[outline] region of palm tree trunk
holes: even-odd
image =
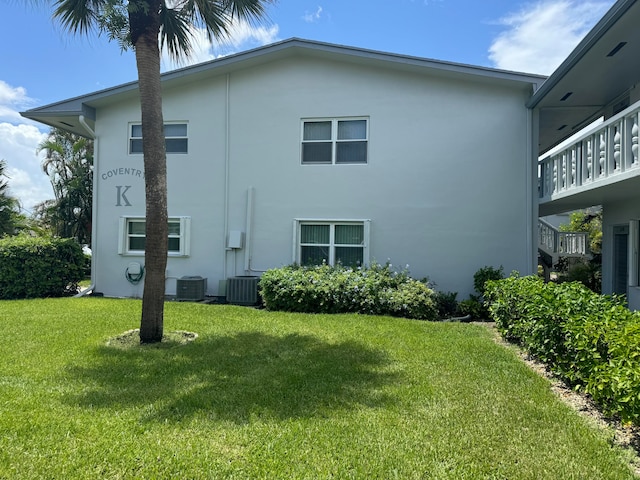
[[[151,343],[161,341],[163,334],[163,324],[165,285],[165,273],[167,260],[168,242],[167,190],[166,161],[160,75],[160,55],[158,41],[159,23],[146,24],[142,32],[134,40],[135,53],[138,72],[141,107],[146,203],[146,225],[145,274],[141,322],[140,327],[140,343]],[[151,1],[151,12],[157,7],[157,1]]]

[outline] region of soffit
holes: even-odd
[[[587,36],[563,64],[556,70],[533,98],[531,104],[539,110],[539,150],[543,153],[577,132],[582,128],[604,114],[604,108],[617,101],[640,80],[640,27],[640,3],[633,1],[623,0],[616,3],[604,18]]]

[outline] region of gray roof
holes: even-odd
[[[352,63],[372,63],[383,64],[400,71],[410,71],[426,73],[434,75],[461,76],[474,81],[513,84],[519,84],[533,92],[547,78],[543,76],[422,58],[293,38],[288,40],[191,66],[175,70],[162,74],[162,83],[169,84],[181,81],[187,77],[191,81],[203,77],[228,73],[238,68],[244,68],[295,55],[315,56],[321,58],[339,58]],[[91,128],[95,119],[95,109],[118,98],[129,96],[137,98],[137,82],[131,82],[106,89],[21,112],[23,116],[51,126],[64,129],[83,135],[87,135],[87,131],[78,120],[81,115]]]

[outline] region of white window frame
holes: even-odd
[[[370,121],[369,117],[362,116],[356,117],[344,117],[322,118],[305,118],[301,119],[300,153],[300,161],[302,165],[365,165],[369,164],[369,127]],[[337,145],[342,142],[362,141],[366,143],[366,155],[365,162],[337,162]],[[331,162],[304,162],[304,145],[311,143],[328,143],[331,143]],[[343,121],[365,121],[365,138],[361,139],[338,139],[338,124]],[[316,122],[331,122],[331,138],[320,140],[304,140],[304,128],[306,123],[313,123]]]
[[[335,250],[336,246],[353,247],[360,246],[363,250],[363,266],[369,265],[370,261],[370,228],[371,220],[367,219],[329,219],[307,218],[295,218],[293,226],[293,242],[292,263],[300,264],[302,247],[301,240],[301,226],[309,224],[316,225],[330,225],[329,261],[328,265],[335,265]],[[335,245],[335,225],[363,225],[363,245]]]
[[[165,136],[165,141],[168,139],[185,139],[187,143],[186,151],[169,151],[168,148],[166,154],[173,155],[186,155],[189,151],[189,126],[187,121],[172,121],[170,122],[164,122],[164,126],[175,125],[184,125],[186,128],[186,134],[183,136]],[[141,127],[141,122],[131,122],[128,126],[128,139],[127,146],[129,155],[142,155],[142,151],[138,152],[132,152],[132,141],[137,140],[142,141],[142,134],[139,136],[133,136],[133,128],[136,126]]]
[[[179,223],[180,227],[180,232],[178,235],[169,233],[169,238],[180,238],[180,249],[168,252],[168,257],[185,257],[190,255],[191,223],[191,217],[185,216],[174,217],[167,218],[170,223]],[[146,222],[145,216],[123,216],[119,218],[119,231],[118,254],[128,256],[144,256],[145,250],[135,250],[129,249],[129,238],[137,235],[130,235],[128,225],[133,222]],[[141,234],[136,236],[142,237]]]

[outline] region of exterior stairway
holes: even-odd
[[[587,257],[590,255],[588,234],[584,232],[562,232],[549,223],[542,219],[538,219],[538,248],[539,258],[545,272],[545,279],[548,275],[548,273],[558,261],[560,257]]]

